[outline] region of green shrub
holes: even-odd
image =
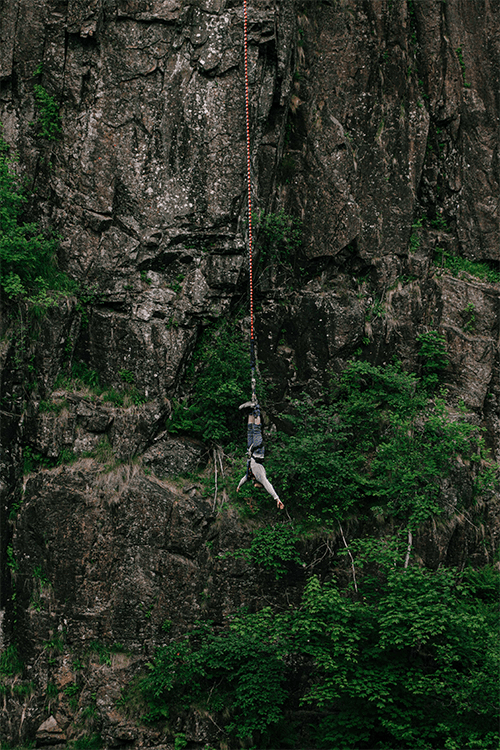
[[[242,548],[233,555],[239,557],[246,557],[251,561],[268,571],[273,572],[277,580],[287,572],[290,562],[300,566],[302,562],[297,551],[297,544],[301,538],[299,531],[290,524],[279,524],[274,526],[266,526],[258,529],[253,537],[249,548]]]
[[[194,702],[210,712],[224,712],[226,733],[242,739],[264,732],[281,719],[281,710],[286,694],[282,684],[286,670],[282,657],[280,644],[272,634],[273,618],[268,608],[255,615],[235,616],[223,631],[219,632],[207,625],[200,625],[188,637],[159,649],[150,667],[149,675],[142,681],[142,691],[150,709],[145,718],[149,721],[163,721],[168,717],[174,719],[176,715]]]
[[[33,450],[30,445],[28,445],[23,447],[23,473],[26,474],[36,471],[41,468],[51,468],[55,466],[58,460],[46,456]]]
[[[50,96],[43,86],[39,84],[34,84],[34,94],[39,112],[37,123],[39,127],[39,135],[42,137],[52,141],[59,139],[62,133],[62,129],[61,120],[59,112],[60,106],[54,97]]]
[[[205,331],[193,356],[193,363],[189,381],[191,385],[191,394],[181,403],[175,404],[168,426],[170,432],[189,432],[209,442],[226,445],[232,441],[244,441],[246,426],[241,413],[238,408],[241,403],[248,400],[250,393],[250,367],[249,346],[243,339],[243,335],[237,324],[226,322]]]
[[[446,353],[446,338],[437,331],[432,330],[416,336],[416,340],[420,344],[419,355],[423,361],[423,382],[428,388],[433,389],[438,385],[440,373],[445,369],[448,363],[448,359]]]
[[[318,747],[378,747],[408,749],[450,748],[456,750],[465,747],[488,748],[497,746],[499,738],[496,714],[499,659],[496,644],[497,624],[492,603],[487,608],[480,604],[471,587],[452,570],[432,571],[417,567],[403,568],[391,543],[371,540],[367,549],[362,541],[359,545],[361,573],[359,579],[360,596],[355,600],[348,598],[331,582],[323,584],[313,577],[306,588],[302,607],[294,621],[295,642],[300,650],[315,659],[315,680],[302,701],[323,711],[316,737]]]
[[[57,238],[46,236],[34,222],[28,223],[22,221],[22,214],[27,202],[26,190],[15,169],[15,159],[9,156],[10,147],[0,134],[0,284],[8,298],[22,297],[43,308],[55,303],[55,298],[50,294],[50,290],[63,292],[75,290],[75,284],[67,276],[58,270],[56,253],[59,242]]]
[[[261,748],[283,747],[276,739],[284,723],[300,733],[289,737],[290,746],[324,748],[392,748],[396,750],[482,748],[498,747],[499,738],[497,717],[498,635],[497,606],[500,573],[492,567],[461,573],[446,569],[433,570],[417,567],[404,567],[404,540],[390,537],[381,539],[362,539],[350,545],[357,573],[358,593],[340,590],[333,580],[322,582],[314,575],[307,584],[300,604],[274,614],[268,607],[257,613],[242,612],[227,619],[218,627],[209,623],[199,624],[190,634],[158,650],[139,686],[150,710],[143,719],[172,725],[190,709],[209,713],[222,733]],[[309,710],[306,719],[292,720],[301,705]]]
[[[302,244],[302,222],[297,218],[286,214],[282,208],[276,213],[270,213],[266,214],[262,211],[252,217],[258,232],[258,246],[260,250],[260,260],[263,265],[276,262],[293,267]]]
[[[290,418],[296,432],[291,435],[279,434],[269,453],[268,466],[281,497],[305,516],[309,515],[323,524],[342,519],[355,508],[358,514],[369,507],[376,513],[385,513],[414,528],[443,509],[439,482],[452,473],[458,455],[471,462],[477,462],[478,474],[491,484],[492,478],[485,469],[479,469],[484,451],[480,431],[466,422],[449,418],[445,403],[439,398],[428,404],[428,394],[418,387],[418,379],[395,366],[377,367],[365,362],[352,362],[330,394],[331,403],[318,403],[306,398],[292,403],[296,414]]]

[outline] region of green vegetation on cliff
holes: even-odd
[[[58,269],[57,258],[58,239],[43,231],[36,222],[27,222],[23,220],[23,213],[28,202],[27,189],[15,168],[16,157],[10,155],[10,147],[0,133],[0,285],[8,298],[23,298],[33,303],[44,306],[51,303],[50,291],[67,291],[74,290],[75,284]]]
[[[398,363],[384,367],[353,360],[319,401],[304,396],[290,404],[289,433],[278,433],[271,441],[268,471],[292,514],[301,518],[302,524],[276,523],[255,530],[250,545],[224,556],[243,558],[276,581],[290,575],[303,577],[304,587],[300,604],[251,611],[243,610],[218,622],[197,622],[192,630],[158,649],[147,672],[133,687],[142,700],[142,721],[161,727],[168,734],[189,711],[211,717],[223,746],[234,747],[243,742],[259,748],[297,747],[416,750],[459,750],[464,747],[486,749],[498,744],[496,681],[499,667],[497,605],[500,577],[494,565],[478,569],[430,568],[422,565],[413,549],[413,535],[440,516],[472,513],[475,504],[494,492],[496,467],[488,461],[481,430],[467,421],[465,407],[452,408],[436,389],[447,360],[444,339],[434,330],[420,338],[423,378],[404,371]],[[339,574],[323,578],[308,571],[305,552],[316,529],[330,529],[337,541],[330,550]],[[349,520],[366,530],[347,544],[341,525]],[[457,495],[454,501],[442,490],[444,482],[452,482]],[[384,519],[384,532],[374,530],[374,519]]]
[[[243,612],[228,619],[223,627],[201,622],[190,634],[159,649],[140,687],[148,708],[144,720],[174,724],[184,710],[195,707],[211,716],[224,734],[263,748],[314,746],[321,749],[362,748],[432,749],[491,748],[498,744],[497,697],[498,653],[496,643],[499,573],[491,567],[478,571],[431,570],[404,566],[404,546],[398,537],[383,540],[361,539],[353,547],[357,586],[342,590],[335,580],[322,582],[315,575],[307,582],[300,606],[273,613],[269,607],[255,613]],[[299,722],[300,710],[309,709],[307,722]]]
[[[237,406],[248,399],[248,389],[250,385],[249,362],[249,346],[244,342],[237,324],[225,322],[221,325],[211,326],[203,332],[193,356],[193,362],[189,376],[194,387],[192,395],[174,405],[172,417],[168,424],[168,430],[173,433],[186,432],[196,435],[206,441],[226,445],[232,441],[244,439],[244,425]]]
[[[377,515],[383,514],[412,529],[446,510],[439,483],[454,473],[459,473],[458,460],[468,462],[476,479],[476,486],[464,486],[464,500],[490,482],[491,468],[484,459],[484,445],[480,430],[467,422],[461,413],[451,415],[443,398],[431,398],[415,376],[405,372],[397,365],[375,366],[365,362],[352,362],[333,385],[328,397],[319,402],[305,398],[292,404],[294,412],[289,419],[295,429],[291,435],[281,434],[275,439],[268,465],[282,497],[299,513],[328,524],[341,520],[351,513],[362,514],[369,509]]]

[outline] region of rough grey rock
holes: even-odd
[[[185,438],[176,439],[171,437],[170,439],[157,439],[154,445],[147,449],[144,453],[142,457],[143,464],[150,467],[157,476],[161,477],[171,475],[184,475],[194,471],[199,468],[206,451],[204,445],[196,441]]]
[[[58,745],[66,742],[66,736],[58,724],[54,716],[51,716],[41,724],[37,730],[36,737],[37,746]]]
[[[169,404],[155,401],[144,404],[122,408],[112,406],[95,395],[58,390],[54,393],[49,404],[50,410],[36,413],[30,418],[30,425],[27,429],[27,437],[34,450],[49,458],[56,459],[66,451],[77,456],[85,455],[94,451],[101,445],[105,451],[107,445],[115,459],[121,461],[128,460],[143,452],[147,444],[151,442],[164,423],[169,413]]]

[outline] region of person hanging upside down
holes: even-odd
[[[265,469],[262,463],[265,453],[262,434],[261,414],[259,404],[250,401],[240,406],[240,410],[248,410],[247,431],[247,439],[248,453],[247,470],[245,474],[238,484],[237,493],[243,484],[248,480],[252,480],[254,487],[265,489],[276,501],[277,506],[280,510],[284,509],[284,505],[278,496],[274,488],[267,478]]]

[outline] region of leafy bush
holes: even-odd
[[[260,250],[260,259],[264,265],[278,262],[289,266],[293,265],[302,244],[302,222],[297,218],[286,214],[282,208],[276,213],[268,213],[260,212],[253,217],[255,224],[258,229],[258,246]]]
[[[242,334],[237,325],[229,322],[206,330],[194,354],[190,381],[192,385],[192,393],[184,402],[175,404],[168,428],[170,432],[188,432],[208,441],[226,445],[231,441],[244,440],[246,425],[238,408],[241,403],[248,400],[250,393],[250,365],[248,344],[244,342]]]
[[[499,572],[492,567],[461,573],[445,569],[434,571],[417,567],[404,568],[404,544],[397,538],[359,540],[351,546],[357,571],[358,593],[340,590],[334,581],[320,582],[316,576],[308,580],[300,606],[275,613],[268,608],[253,614],[243,612],[224,623],[222,629],[205,622],[187,636],[159,649],[140,685],[149,710],[147,721],[167,721],[173,727],[189,707],[208,712],[223,733],[261,748],[282,746],[276,740],[280,725],[294,726],[293,718],[300,706],[309,708],[305,724],[295,723],[301,737],[289,738],[292,746],[326,748],[392,748],[399,750],[430,750],[497,747],[498,743],[497,700],[498,651],[496,646],[498,626],[496,609],[500,579]]]
[[[437,399],[429,405],[427,393],[419,388],[417,379],[396,366],[378,367],[365,362],[353,362],[342,375],[330,395],[330,403],[320,403],[305,399],[294,403],[295,416],[290,417],[296,434],[279,436],[269,456],[270,470],[280,489],[280,496],[305,513],[323,521],[342,519],[355,505],[358,512],[369,505],[377,512],[388,513],[414,529],[429,517],[442,511],[440,481],[453,471],[457,455],[479,464],[483,451],[480,431],[464,421],[449,419],[444,401]]]
[[[59,105],[55,98],[49,95],[43,86],[39,84],[34,84],[34,91],[35,99],[37,103],[39,111],[39,116],[37,122],[40,128],[40,136],[49,140],[58,140],[62,132],[61,120],[59,112]]]
[[[202,624],[184,639],[159,649],[150,667],[150,674],[142,681],[142,690],[151,710],[145,718],[149,721],[163,720],[190,706],[194,702],[211,712],[220,712],[225,714],[225,732],[242,739],[263,732],[281,719],[281,710],[286,694],[282,684],[286,670],[282,655],[279,636],[272,632],[273,618],[268,608],[255,615],[236,616],[223,631],[217,632],[215,628]]]
[[[27,444],[23,449],[23,474],[27,474],[36,471],[40,468],[52,468],[56,463],[56,459],[45,456],[43,454],[36,452]]]
[[[56,254],[58,243],[58,238],[44,236],[35,222],[27,223],[22,221],[22,214],[27,202],[26,190],[15,169],[15,159],[9,156],[10,147],[0,134],[0,284],[8,298],[24,297],[35,303],[40,303],[45,307],[54,302],[49,294],[49,290],[74,291],[75,285],[67,276],[58,270]]]
[[[446,338],[437,331],[431,330],[417,336],[415,340],[420,344],[419,355],[423,360],[423,382],[428,388],[433,389],[439,384],[439,375],[446,367],[448,363],[448,359],[446,353]]]
[[[297,549],[297,544],[301,537],[299,531],[290,524],[281,524],[273,526],[268,526],[258,529],[252,539],[250,547],[239,549],[234,555],[240,557],[246,557],[252,562],[275,574],[277,580],[287,572],[289,563],[302,564]]]
[[[466,579],[449,570],[432,571],[416,567],[405,569],[388,554],[383,543],[369,545],[361,556],[360,598],[355,601],[342,594],[332,582],[323,584],[313,577],[306,588],[302,607],[294,622],[295,641],[300,650],[314,658],[316,667],[315,679],[303,701],[326,712],[316,732],[319,747],[394,748],[447,748],[454,750],[465,747],[487,748],[497,746],[499,736],[496,714],[499,659],[495,643],[497,627],[493,603],[484,606]],[[489,569],[494,575],[498,591],[498,573]]]

